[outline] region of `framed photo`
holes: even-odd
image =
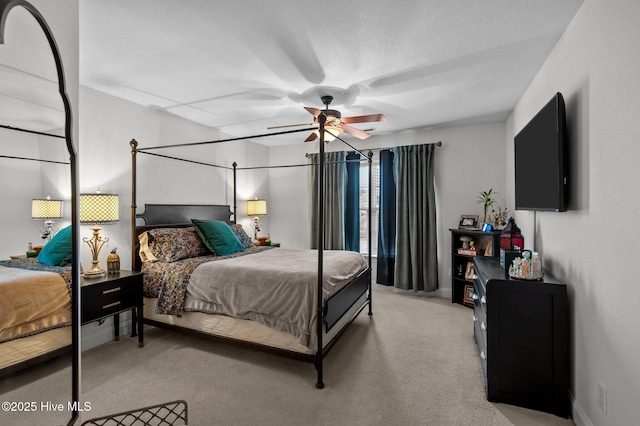
[[[477,215],[462,215],[460,219],[459,225],[459,229],[469,229],[476,228],[478,224],[478,220],[479,216]]]
[[[473,280],[474,276],[474,267],[473,262],[468,262],[466,267],[465,278],[465,279],[469,280]]]
[[[472,307],[474,306],[474,302],[473,298],[474,292],[474,286],[472,285],[465,285],[464,289],[463,302],[464,305]]]

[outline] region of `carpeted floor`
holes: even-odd
[[[508,405],[487,402],[479,359],[473,338],[472,310],[452,303],[447,299],[427,297],[376,285],[373,294],[373,318],[362,312],[325,359],[325,390],[315,389],[315,370],[313,365],[243,348],[219,344],[161,329],[149,328],[145,331],[145,348],[138,348],[136,338],[125,337],[85,352],[82,357],[82,402],[89,402],[92,410],[83,412],[77,425],[90,418],[179,399],[187,400],[189,408],[189,426],[236,425],[445,425],[531,425],[558,426],[573,425],[573,421],[548,414]],[[0,425],[64,425],[69,417],[68,412],[47,411],[46,401],[67,404],[69,396],[70,373],[67,360],[58,360],[0,381],[1,401],[37,402],[38,409],[32,412],[0,412]]]

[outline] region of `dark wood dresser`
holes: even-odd
[[[568,318],[566,285],[549,282],[516,280],[509,277],[496,258],[476,257],[474,261],[475,266],[474,289],[474,335],[478,348],[486,383],[488,401],[506,403],[543,411],[567,418],[569,412],[568,383],[569,360],[568,355]]]

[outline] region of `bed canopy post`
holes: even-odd
[[[367,154],[369,167],[368,172],[368,189],[369,187],[368,196],[368,264],[370,271],[372,267],[372,219],[371,210],[373,203],[373,192],[372,163],[373,153],[370,149]],[[368,315],[372,316],[372,277],[369,273],[368,288]]]
[[[324,389],[323,376],[322,336],[323,318],[323,263],[324,233],[324,185],[325,149],[324,145],[325,141],[324,131],[326,119],[325,114],[319,114],[317,118],[319,123],[319,153],[318,176],[318,208],[319,212],[318,217],[318,272],[317,295],[317,307],[316,311],[317,321],[317,346],[316,359],[317,379],[316,388],[320,389]]]
[[[233,167],[233,210],[234,222],[238,223],[237,212],[237,162],[234,161],[232,165]]]
[[[136,200],[137,196],[137,151],[138,143],[134,138],[130,141],[132,160],[132,176],[131,195],[132,199],[131,204],[131,237],[132,235],[131,244],[131,267],[133,271],[135,269],[137,252],[136,254],[136,244],[135,240],[136,230],[136,218],[137,204]]]

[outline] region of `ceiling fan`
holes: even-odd
[[[326,117],[325,130],[325,141],[330,141],[334,139],[344,132],[354,136],[360,139],[365,139],[372,135],[367,132],[351,126],[349,124],[357,123],[386,121],[386,117],[382,114],[373,114],[358,116],[347,117],[341,118],[341,112],[328,108],[333,99],[333,96],[321,96],[322,101],[325,106],[325,110],[320,110],[316,108],[303,107],[314,116],[314,122],[301,124],[268,127],[272,129],[297,126],[319,126],[318,116],[323,115]],[[316,140],[319,136],[319,130],[314,130],[304,141],[309,142]]]

